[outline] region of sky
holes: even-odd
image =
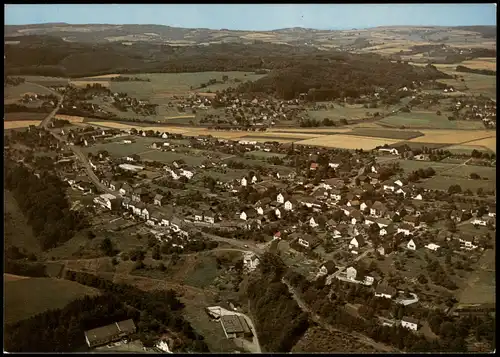
[[[346,29],[404,25],[411,26],[451,26],[496,25],[496,3],[484,4],[272,4],[142,4],[27,4],[5,5],[5,25],[33,24],[53,22],[63,22],[71,24],[150,24],[189,28],[200,28],[261,31],[293,27],[321,29]]]

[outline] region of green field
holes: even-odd
[[[180,94],[185,94],[191,90],[201,92],[213,92],[230,87],[235,87],[239,84],[234,82],[234,78],[242,81],[257,80],[265,75],[256,75],[251,72],[198,72],[196,73],[161,73],[139,74],[133,76],[143,78],[149,78],[151,82],[110,82],[110,89],[114,92],[125,92],[130,96],[140,99],[147,99],[154,103],[161,104],[162,100],[171,95]],[[202,83],[206,83],[211,79],[215,79],[222,82],[222,75],[227,75],[230,79],[225,83],[220,83],[201,89],[197,89]]]
[[[449,176],[461,178],[469,178],[471,173],[476,173],[482,178],[486,178],[492,181],[496,181],[496,167],[472,166],[467,165],[462,167],[462,165],[450,170],[445,172],[444,176]]]
[[[188,285],[201,288],[205,288],[211,285],[214,280],[218,275],[218,272],[216,260],[214,256],[199,255],[194,265],[184,279],[184,282]]]
[[[141,159],[146,160],[152,160],[167,163],[171,163],[176,160],[180,160],[181,159],[185,161],[187,165],[193,166],[197,166],[202,164],[202,162],[206,160],[206,156],[193,156],[175,152],[164,152],[157,150],[153,149],[140,155]]]
[[[454,154],[465,154],[469,155],[471,154],[473,150],[490,153],[492,153],[492,151],[487,148],[482,146],[468,145],[455,145],[453,146],[447,147],[446,150],[447,150]]]
[[[451,180],[450,177],[442,176],[435,176],[425,180],[416,185],[428,189],[438,190],[442,190],[447,191],[450,186],[456,184],[460,185],[463,191],[469,189],[475,193],[478,188],[482,188],[484,190],[496,190],[496,181],[486,180],[475,180],[455,177]]]
[[[438,162],[425,161],[407,160],[401,159],[397,159],[390,162],[397,162],[404,171],[408,173],[420,169],[425,169],[431,167],[438,173],[442,171],[448,170],[452,169],[458,165]]]
[[[335,121],[339,121],[341,119],[354,120],[358,120],[362,119],[367,118],[367,113],[373,114],[379,112],[381,115],[387,111],[382,108],[365,108],[361,105],[347,105],[343,107],[337,104],[333,104],[336,106],[334,108],[325,110],[308,110],[307,112],[308,116],[312,119],[321,121],[326,118],[331,119]]]
[[[122,142],[124,138],[122,138],[118,141],[113,141],[106,143],[101,143],[88,147],[83,147],[82,150],[86,153],[90,152],[96,154],[101,150],[106,150],[111,155],[115,157],[122,157],[134,154],[138,154],[152,150],[149,146],[154,142],[160,142],[165,140],[158,138],[140,138],[134,137],[135,142],[131,144],[123,144]]]
[[[5,323],[13,323],[30,317],[50,309],[62,308],[75,299],[80,298],[86,295],[95,295],[99,293],[97,290],[71,281],[48,278],[28,278],[9,281],[8,278],[4,280],[4,301]]]
[[[8,86],[4,87],[5,90],[4,95],[4,99],[20,99],[26,93],[33,93],[43,95],[47,95],[52,93],[50,91],[42,87],[32,83],[23,83],[17,86]]]
[[[34,83],[37,83],[44,86],[64,86],[68,84],[70,79],[66,78],[58,77],[35,76],[19,76],[25,78],[26,81]]]
[[[282,158],[288,156],[285,154],[268,152],[264,151],[250,151],[252,152],[247,152],[246,151],[245,156],[254,156],[260,159],[265,159],[273,157],[277,157]]]
[[[461,72],[457,72],[453,70],[444,71],[444,72],[452,75],[456,75],[464,77],[464,82],[458,81],[454,79],[442,79],[438,81],[452,86],[454,86],[458,90],[467,93],[477,95],[482,94],[492,99],[496,100],[496,76],[483,75],[479,74]],[[467,86],[467,90],[465,86]]]
[[[385,126],[397,128],[401,128],[402,127],[419,129],[417,128],[442,129],[484,129],[484,125],[479,121],[449,121],[445,112],[439,117],[436,112],[424,111],[417,111],[409,113],[400,113],[385,118],[379,121],[379,123]]]

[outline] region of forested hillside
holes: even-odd
[[[252,314],[256,320],[256,327],[258,331],[259,340],[262,347],[266,352],[290,352],[293,347],[306,331],[309,326],[308,317],[307,313],[303,313],[288,291],[286,285],[281,282],[281,278],[285,272],[286,267],[277,255],[266,253],[262,258],[260,265],[260,269],[256,276],[249,282],[247,293],[250,300]]]

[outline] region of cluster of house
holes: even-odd
[[[485,125],[493,127],[496,127],[496,103],[489,99],[485,99],[484,102],[475,102],[468,100],[461,99],[456,101],[455,105],[451,108],[459,114],[460,118],[466,120],[482,120]]]

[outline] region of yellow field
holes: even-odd
[[[57,119],[64,120],[66,120],[72,123],[79,123],[83,122],[84,118],[85,117],[78,116],[74,116],[58,114],[54,117]]]
[[[365,137],[350,135],[343,135],[338,135],[324,136],[306,140],[296,142],[296,144],[307,145],[330,147],[340,148],[347,149],[358,149],[369,150],[373,149],[378,146],[386,144],[394,144],[399,142],[402,140],[379,138]]]
[[[424,136],[419,137],[409,140],[411,142],[441,143],[446,144],[458,144],[465,143],[469,144],[469,142],[494,136],[497,135],[491,131],[481,130],[468,131],[466,130],[425,130],[418,130],[424,134]]]
[[[7,282],[20,280],[29,278],[30,277],[16,275],[5,273],[4,274],[4,282]]]
[[[189,118],[193,119],[196,117],[193,115],[185,115],[183,116],[177,116],[165,117],[165,119],[174,119]]]
[[[487,138],[474,141],[467,143],[467,146],[481,146],[486,148],[496,153],[496,137],[490,137],[492,138]]]
[[[262,138],[252,136],[252,137],[247,139],[245,138],[241,138],[242,140],[246,140],[258,142],[266,142],[273,141],[281,143],[289,143],[296,142],[296,139],[290,138],[281,138],[277,139],[275,138],[269,139],[271,138],[266,138],[262,137]]]
[[[39,125],[41,121],[37,120],[26,120],[24,121],[4,121],[4,129],[11,129],[27,127],[31,125],[35,125],[35,126]]]
[[[94,79],[107,78],[111,78],[120,76],[120,74],[105,74],[107,75],[94,76],[90,77],[86,77],[86,79]]]
[[[474,69],[483,69],[492,70],[496,71],[496,59],[492,58],[475,58],[477,59],[465,61],[461,63],[464,66]]]
[[[77,80],[73,81],[70,81],[70,85],[71,84],[77,87],[86,87],[88,83],[90,85],[95,84],[99,84],[103,87],[109,87],[110,85],[110,83],[106,81],[97,81],[81,80]]]

